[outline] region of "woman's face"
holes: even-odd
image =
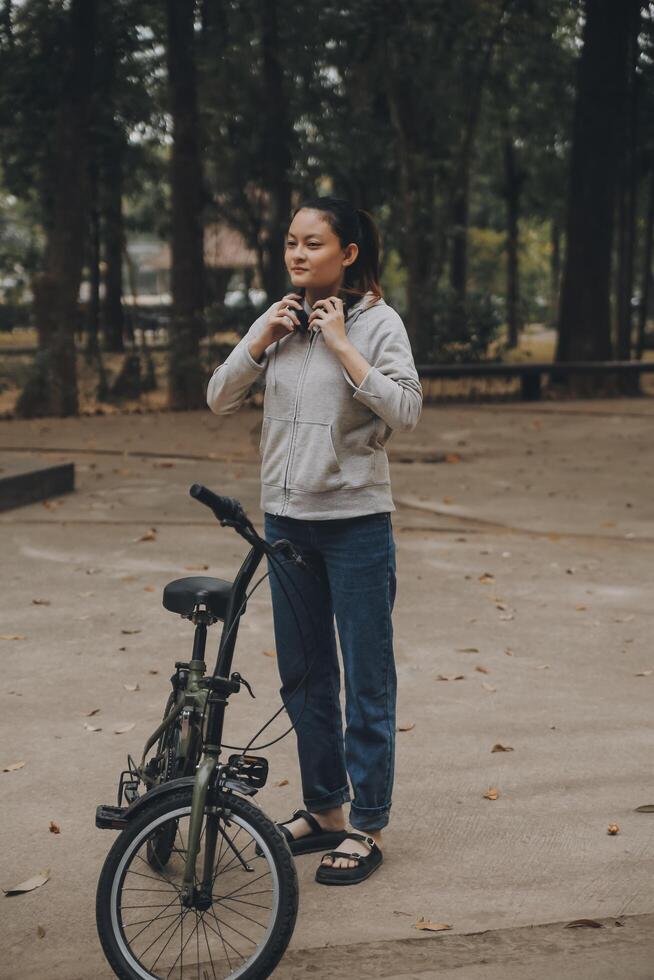
[[[285,253],[285,264],[294,287],[308,287],[312,290],[335,287],[342,281],[345,267],[354,263],[358,254],[358,247],[354,242],[343,249],[338,237],[320,212],[312,209],[302,209],[294,217],[287,234]]]

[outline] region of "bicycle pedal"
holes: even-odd
[[[245,782],[252,787],[260,788],[266,785],[268,773],[268,761],[263,757],[233,754],[228,759],[228,777],[236,778]]]

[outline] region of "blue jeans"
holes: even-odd
[[[318,579],[280,555],[279,559],[309,608],[309,616],[292,586],[268,557],[281,697],[296,731],[304,803],[307,810],[314,813],[350,802],[350,824],[358,830],[368,831],[380,829],[388,824],[394,773],[397,681],[393,651],[392,611],[396,592],[395,548],[390,513],[378,513],[348,519],[304,520],[264,514],[264,537],[270,544],[284,537],[293,542]],[[345,737],[339,700],[340,684],[334,618],[338,628],[345,678]],[[305,655],[296,622],[278,578],[285,588],[300,625],[306,646]],[[314,654],[313,666],[303,685],[293,694]],[[355,797],[350,796],[348,777]]]

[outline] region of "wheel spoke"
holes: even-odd
[[[185,909],[180,918],[180,920],[173,931],[173,932],[161,950],[149,969],[153,970],[161,956],[168,946],[174,937],[177,930],[183,922],[189,910]],[[149,944],[151,945],[144,951],[143,956],[150,949],[153,944]],[[162,936],[159,936],[156,942]]]
[[[251,881],[245,883],[226,895],[220,896],[223,898],[228,898],[236,894],[240,893],[243,889],[248,887],[249,885],[254,884],[259,880],[271,874],[271,871],[266,871]]]
[[[202,926],[206,943],[213,974],[215,979],[216,974],[210,947],[208,939],[206,930],[206,926],[204,920],[205,913],[201,913],[200,919]],[[230,972],[231,970],[231,963],[230,965]],[[228,962],[229,964],[229,957]]]
[[[224,906],[226,910],[247,919],[265,930],[266,925],[251,917],[247,915],[243,912],[237,909],[233,909],[229,906]],[[240,901],[237,899],[230,899],[230,901]],[[223,904],[221,900],[217,900],[219,904]]]
[[[217,932],[208,919],[206,923],[209,929],[220,937],[224,945],[228,945],[242,960],[246,958],[232,945],[230,941],[223,936],[219,921],[215,915],[213,908],[208,911],[212,914],[218,928]],[[230,967],[231,969],[231,963],[229,960],[229,956],[227,956]]]

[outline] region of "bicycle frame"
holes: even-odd
[[[208,818],[207,824],[204,865],[200,889],[195,888],[195,868],[200,846],[201,828],[209,789],[220,758],[225,712],[229,696],[240,689],[240,681],[230,679],[230,674],[240,618],[246,608],[241,609],[250,582],[265,553],[264,546],[258,539],[236,526],[237,531],[252,544],[234,580],[225,618],[214,671],[209,680],[206,705],[207,714],[206,733],[202,756],[195,775],[187,845],[187,852],[181,898],[183,905],[200,907],[211,902],[212,875],[218,832],[217,817]],[[199,688],[206,644],[206,623],[197,623],[190,677],[194,674],[196,692],[192,695],[194,701],[203,691]]]

